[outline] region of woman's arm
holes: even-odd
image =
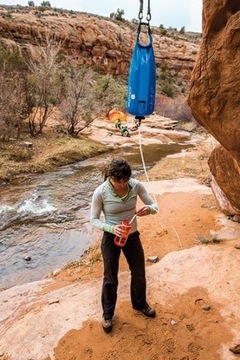
[[[140,182],[139,183],[139,190],[138,194],[140,198],[145,205],[147,205],[147,209],[146,207],[144,207],[138,210],[137,214],[139,215],[137,216],[141,216],[141,212],[143,213],[142,215],[147,215],[147,212],[151,214],[156,214],[158,211],[158,205],[152,198],[148,193],[144,185]],[[146,210],[149,209],[149,211]]]
[[[99,189],[96,189],[92,197],[91,207],[90,212],[90,223],[95,227],[103,231],[114,233],[114,226],[104,223],[100,218],[101,213],[103,208],[103,204],[102,197],[100,193]]]

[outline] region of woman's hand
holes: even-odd
[[[136,215],[142,217],[140,216],[145,216],[150,214],[150,210],[148,206],[144,205],[146,206],[141,207],[136,213]]]
[[[117,225],[115,225],[114,228],[114,233],[115,235],[120,237],[124,236],[125,232],[125,230],[123,229],[121,224]]]

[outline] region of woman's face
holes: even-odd
[[[127,187],[128,181],[129,180],[119,180],[121,181],[115,180],[112,176],[110,179],[112,184],[114,187],[114,188],[118,189],[122,189]]]

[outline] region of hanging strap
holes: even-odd
[[[137,35],[138,39],[141,32],[141,26],[144,25],[148,27],[148,34],[150,41],[151,42],[152,42],[151,35],[150,23],[151,17],[150,0],[148,0],[148,5],[146,19],[147,22],[143,22],[143,0],[140,0],[140,5],[138,17],[139,19],[139,27],[138,25]]]
[[[143,0],[140,0],[140,5],[138,17],[140,22],[140,25],[144,23],[142,23],[143,15]],[[148,0],[148,5],[146,19],[148,27],[151,19],[151,17],[150,1],[151,0]]]
[[[151,30],[150,26],[151,14],[150,4],[150,0],[148,0],[148,5],[146,17],[146,22],[143,22],[143,0],[140,0],[140,5],[138,17],[139,19],[139,24],[137,32],[137,39],[139,42],[139,38],[142,28],[141,30],[142,25],[148,26],[147,27],[149,39],[149,43],[152,44]]]

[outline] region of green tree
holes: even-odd
[[[106,115],[112,108],[124,109],[126,101],[126,84],[122,83],[119,79],[115,79],[112,75],[108,74],[99,77],[95,84],[95,88],[94,89],[96,102],[99,104],[102,104],[102,111],[105,111]]]
[[[125,102],[126,86],[121,85],[116,82],[111,75],[106,75],[100,76],[92,71],[91,69],[84,67],[80,68],[74,67],[66,71],[66,95],[60,106],[60,110],[63,116],[67,121],[67,131],[71,136],[76,137],[98,117],[108,113],[112,107],[117,107],[121,108]]]
[[[113,18],[117,20],[122,21],[124,20],[123,16],[125,13],[123,9],[119,9],[119,7],[116,12],[117,13],[112,13],[110,14],[110,18]]]
[[[179,33],[180,31],[180,34],[185,34],[185,26],[184,26],[180,29]]]
[[[167,33],[167,31],[163,24],[160,24],[159,29],[160,29],[160,33],[163,35],[166,35]]]
[[[52,8],[51,7],[51,5],[49,1],[44,1],[39,5],[42,7]]]

